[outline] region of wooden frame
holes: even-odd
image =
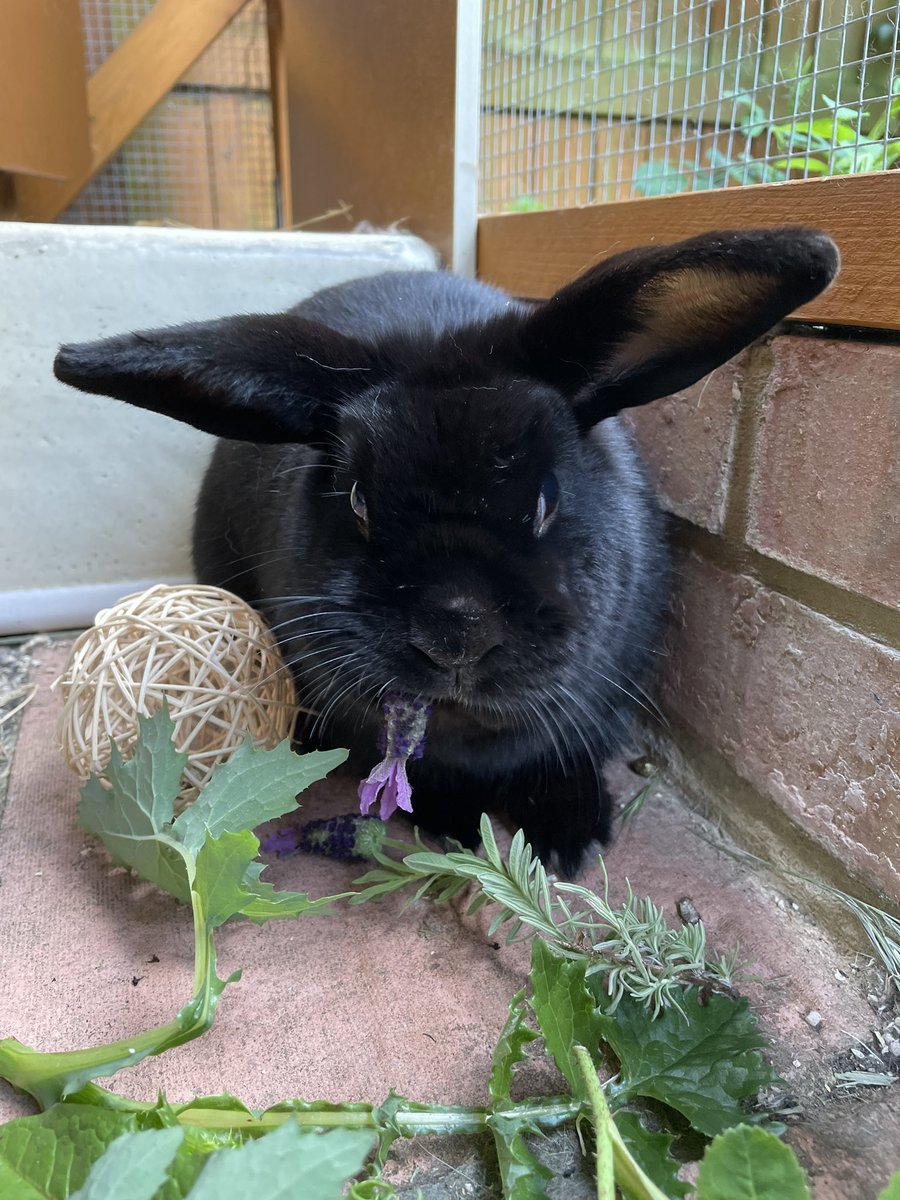
[[[480,0],[294,0],[279,0],[281,23],[279,59],[284,78],[277,102],[289,146],[293,222],[322,230],[347,229],[362,221],[381,227],[397,225],[429,241],[449,264],[468,273],[474,269],[476,198]]]
[[[276,170],[278,179],[279,209],[277,225],[281,228],[291,228],[294,223],[294,218],[287,91],[287,64],[285,54],[282,0],[266,0],[268,31],[271,97]]]
[[[796,224],[821,228],[833,236],[842,251],[843,271],[831,289],[794,315],[800,321],[900,331],[900,223],[900,171],[789,182],[616,202],[581,208],[481,217],[478,234],[478,276],[521,297],[542,298],[593,264],[621,250],[658,241],[666,243],[718,228],[757,227]]]
[[[90,157],[81,17],[77,0],[48,0],[36,5],[33,0],[3,0],[0,8],[0,166],[5,171],[61,179],[84,169]]]
[[[16,180],[16,212],[20,220],[53,221],[74,199],[243,6],[246,0],[163,0],[157,0],[154,7],[87,81],[87,107],[90,126],[91,155],[84,168],[62,182],[19,175]]]

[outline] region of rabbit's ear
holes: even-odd
[[[531,313],[520,328],[518,353],[539,376],[562,388],[570,397],[584,429],[625,408],[641,405],[674,392],[698,380],[823,290],[837,273],[840,258],[834,242],[821,232],[796,228],[719,232],[671,245],[638,249],[612,257],[569,284]]]
[[[131,334],[90,343],[62,346],[54,363],[54,375],[63,382],[87,392],[103,394],[170,416],[216,436],[261,443],[301,442],[317,435],[329,422],[329,416],[338,400],[373,383],[374,365],[365,346],[318,323],[287,314],[272,316],[244,316]]]

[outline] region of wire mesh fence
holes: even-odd
[[[900,68],[897,0],[485,0],[480,210],[494,212],[563,207],[643,196],[888,169],[900,163]]]
[[[167,96],[153,110],[113,158],[58,219],[71,224],[169,223],[211,228],[272,229],[278,222],[278,192],[272,125],[266,0],[250,0]],[[156,0],[80,0],[87,71],[92,74],[152,8]]]

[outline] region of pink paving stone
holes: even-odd
[[[221,975],[243,966],[243,979],[224,991],[214,1028],[201,1038],[103,1082],[134,1098],[153,1099],[161,1087],[175,1101],[228,1089],[256,1107],[290,1097],[381,1101],[392,1086],[414,1100],[483,1103],[492,1048],[504,1021],[509,1000],[526,978],[527,946],[501,947],[487,933],[490,910],[465,919],[458,908],[420,902],[408,908],[397,898],[334,915],[258,926],[236,922],[218,931]],[[90,850],[74,819],[78,788],[52,741],[60,698],[47,686],[62,668],[63,650],[45,651],[34,677],[40,689],[25,714],[0,833],[0,1036],[14,1036],[41,1049],[70,1049],[118,1038],[168,1020],[189,996],[192,946],[189,913],[172,899],[112,868],[102,851]],[[816,1124],[834,1111],[820,1102],[830,1056],[853,1036],[867,1038],[872,1018],[850,955],[837,948],[807,912],[795,911],[767,881],[748,873],[708,841],[712,830],[666,787],[658,788],[607,858],[613,900],[621,897],[627,875],[639,895],[650,894],[675,921],[675,900],[689,893],[706,923],[711,951],[724,952],[738,945],[750,981],[744,986],[774,1044],[774,1065],[810,1110],[801,1154],[821,1172],[815,1200],[837,1200],[829,1181],[847,1176],[857,1180],[859,1200],[873,1198],[897,1164],[898,1105],[891,1096],[879,1124],[880,1139],[842,1148],[838,1162]],[[298,856],[274,862],[266,874],[274,884],[320,895],[346,889],[359,868],[315,857]],[[356,809],[356,780],[342,779],[319,787],[305,799],[308,816],[324,816]],[[398,1147],[398,1173],[460,1160],[457,1141]],[[539,1064],[529,1070],[528,1094],[553,1093],[561,1086],[555,1071]],[[0,1121],[33,1111],[31,1103],[0,1082]],[[618,795],[628,799],[645,783],[620,766],[611,779]],[[825,1019],[819,1033],[809,1028],[803,1016],[814,1007]],[[595,866],[582,881],[599,890],[602,876]]]
[[[783,337],[773,343],[773,368],[763,395],[758,442],[751,485],[748,541],[760,551],[889,605],[900,605],[900,347],[896,346]]]
[[[728,574],[691,554],[682,560],[665,684],[667,703],[733,764],[737,771],[782,807],[791,818],[852,869],[895,898],[900,898],[900,654],[833,622],[794,601],[768,591],[748,576]]]
[[[694,386],[639,409],[629,410],[623,417],[633,430],[662,502],[671,512],[713,532],[721,531],[724,523],[743,370],[748,356],[744,353],[714,371]]]

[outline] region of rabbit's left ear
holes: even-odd
[[[517,359],[525,359],[533,372],[569,394],[583,430],[625,408],[641,405],[686,387],[714,369],[824,289],[836,275],[840,259],[834,241],[820,232],[797,227],[766,230],[718,232],[675,244],[628,251],[604,261],[562,289],[527,316],[518,331]]]

